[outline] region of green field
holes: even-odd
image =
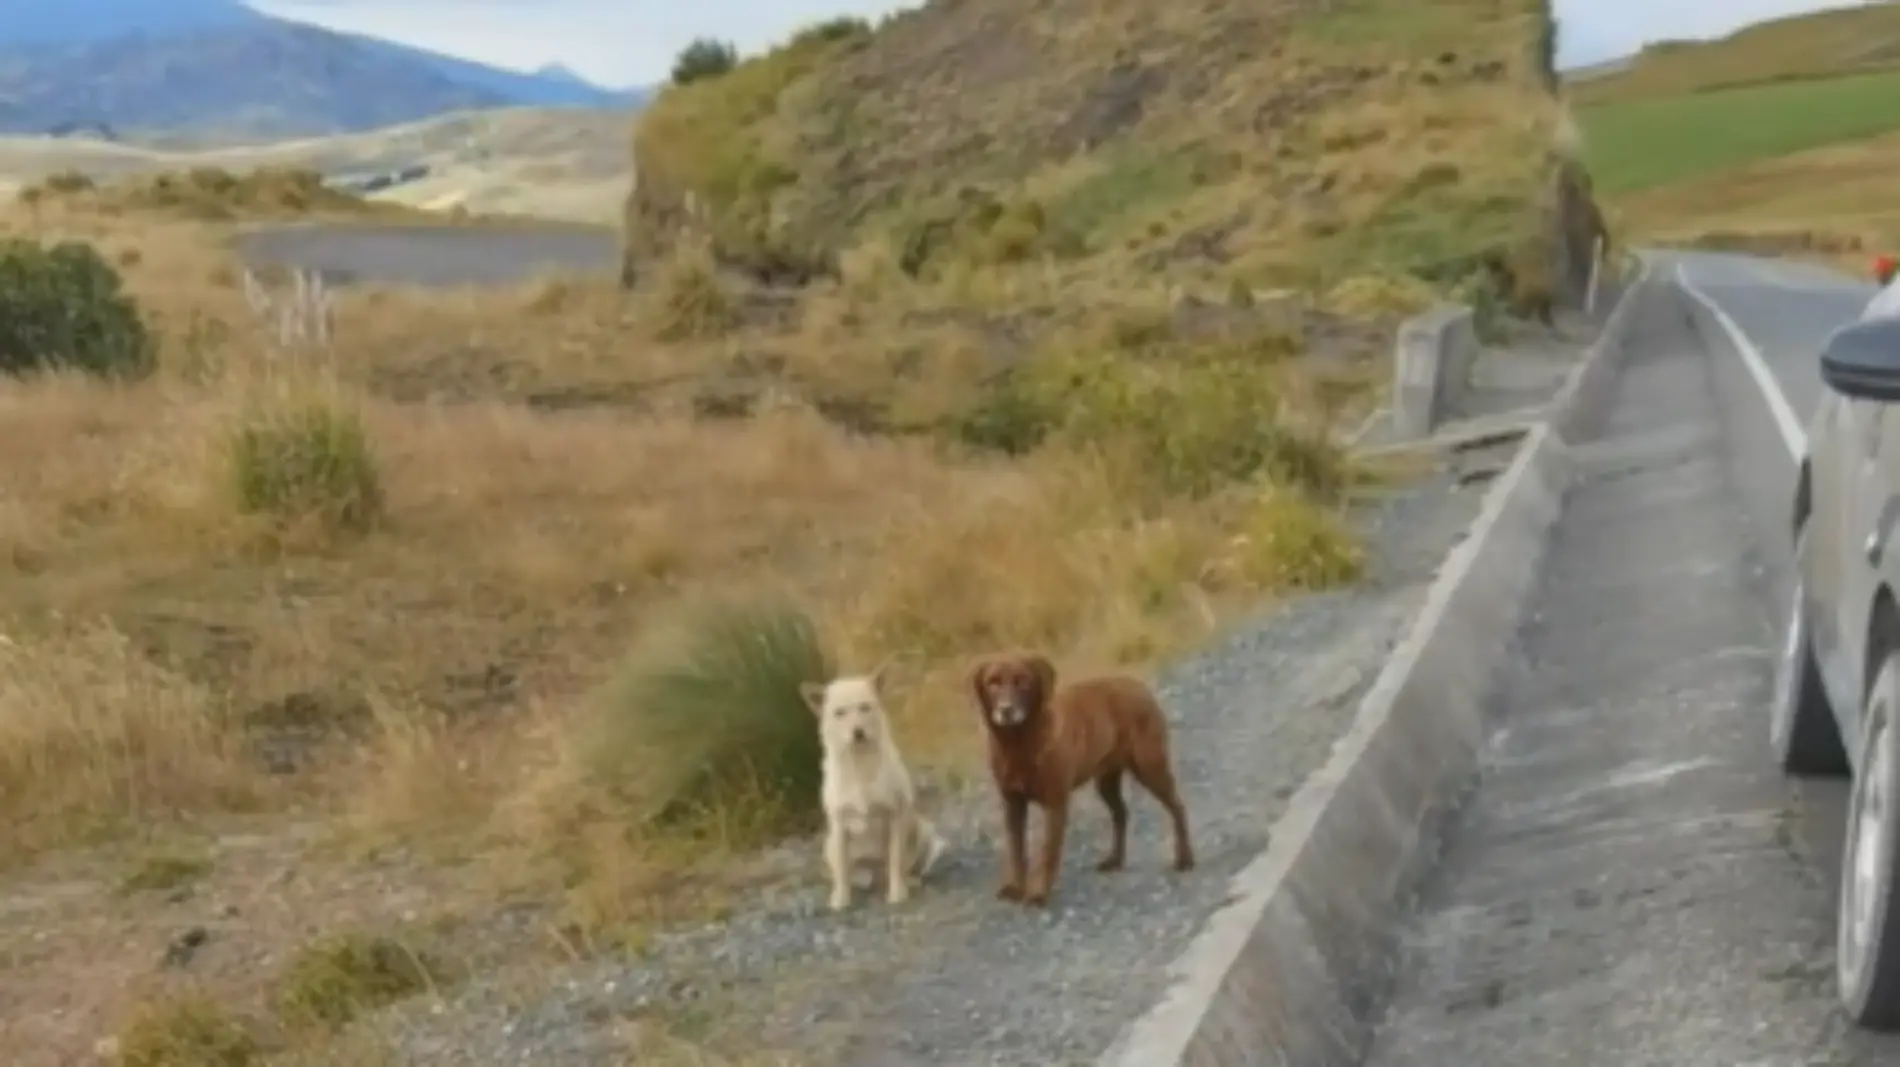
[[[1658,187],[1821,146],[1871,137],[1900,129],[1900,70],[1823,80],[1778,82],[1719,91],[1604,103],[1581,108],[1577,117],[1585,135],[1590,168],[1600,190],[1611,195]]]

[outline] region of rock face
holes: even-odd
[[[1581,163],[1571,158],[1561,158],[1552,174],[1546,239],[1551,261],[1551,295],[1561,306],[1581,307],[1587,292],[1594,256],[1599,253],[1598,242],[1602,242],[1601,253],[1607,257],[1611,252],[1610,235],[1604,218],[1594,198],[1591,178]]]

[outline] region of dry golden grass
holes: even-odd
[[[841,285],[788,309],[740,282],[714,276],[730,314],[664,341],[638,316],[650,297],[551,278],[506,293],[343,293],[332,349],[273,360],[220,242],[228,224],[151,205],[100,205],[80,196],[6,214],[4,233],[92,238],[119,264],[161,338],[158,372],[128,385],[58,375],[0,384],[0,600],[0,820],[0,870],[20,887],[72,879],[114,894],[115,927],[95,930],[67,897],[20,896],[26,914],[62,946],[0,980],[9,1003],[78,1003],[6,1044],[10,1063],[83,1051],[134,1001],[170,987],[123,978],[125,939],[164,938],[166,888],[123,892],[155,840],[218,850],[233,832],[250,841],[178,891],[250,899],[287,863],[307,872],[306,904],[247,910],[246,951],[282,957],[298,948],[314,906],[328,927],[403,911],[423,892],[440,901],[525,892],[560,905],[563,944],[585,952],[721,906],[761,831],[740,808],[685,833],[637,834],[571,771],[572,716],[642,633],[708,592],[789,596],[815,615],[843,664],[906,654],[902,727],[921,767],[955,778],[975,755],[961,688],[964,657],[997,644],[1037,643],[1076,660],[1142,664],[1206,633],[1227,610],[1355,568],[1349,533],[1297,482],[1235,480],[1200,498],[1138,480],[1095,429],[1019,458],[956,446],[948,428],[991,395],[988,319],[956,290],[891,291]],[[409,866],[365,876],[358,860],[322,851],[339,839],[355,850],[401,849]],[[1146,313],[1121,312],[1129,336],[1154,333],[1165,293]],[[1292,362],[1269,380],[1297,405],[1304,376]],[[229,996],[236,966],[200,978]],[[253,467],[289,480],[258,484]]]
[[[0,214],[0,233],[95,240],[120,267],[161,341],[156,373],[126,385],[50,375],[0,386],[0,862],[5,885],[0,998],[37,1021],[0,1037],[0,1059],[25,1067],[81,1056],[138,1005],[203,991],[241,1019],[272,1019],[274,982],[317,934],[353,936],[435,923],[458,967],[520,970],[641,943],[658,926],[718,914],[759,877],[749,849],[785,824],[742,795],[678,823],[644,823],[576,752],[624,655],[711,597],[799,605],[843,668],[900,656],[897,728],[922,772],[953,784],[977,765],[964,684],[968,657],[1001,646],[1038,645],[1075,667],[1150,664],[1272,597],[1354,578],[1363,562],[1340,509],[1361,476],[1337,453],[1331,431],[1366,409],[1392,319],[1433,291],[1494,268],[1535,305],[1554,109],[1532,68],[1539,8],[1525,0],[1466,0],[1428,18],[1385,7],[1296,26],[1288,13],[1111,5],[1098,20],[1039,4],[1021,15],[1062,78],[1118,39],[1158,40],[1171,79],[1118,147],[1019,174],[991,219],[957,219],[930,269],[906,273],[908,225],[834,228],[839,200],[815,208],[803,239],[838,240],[838,276],[787,289],[725,268],[692,243],[645,262],[639,292],[550,276],[505,292],[342,292],[329,349],[272,355],[223,243],[238,222],[291,209],[268,196],[210,211],[137,197],[49,196]],[[895,51],[865,59],[896,101],[861,134],[929,172],[966,146],[889,126],[1015,52],[944,47],[913,14],[886,30]],[[230,903],[235,942],[179,978],[123,950],[172,937],[176,894]],[[1009,109],[971,102],[933,131],[997,113],[997,143],[1041,143],[1029,70],[1009,68]],[[881,166],[801,171],[799,188],[818,197],[908,191]],[[373,1063],[386,1053],[352,1029],[293,1042],[294,1063]],[[185,1037],[239,1057],[246,1042],[193,1008]],[[486,923],[505,899],[539,903],[535,924]],[[1138,161],[1141,146],[1199,161],[1185,174]],[[1226,153],[1221,137],[1257,121],[1265,132]],[[188,876],[152,856],[205,856]],[[1277,63],[1261,42],[1296,28]],[[723,1062],[668,1045],[680,1064]]]

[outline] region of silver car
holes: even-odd
[[[1812,422],[1793,500],[1794,586],[1771,720],[1773,751],[1785,771],[1796,775],[1852,774],[1837,926],[1836,974],[1840,999],[1854,1023],[1875,1030],[1900,1031],[1900,598],[1900,546],[1894,543],[1900,528],[1900,287],[1891,262],[1883,259],[1874,270],[1883,287],[1857,320],[1831,334],[1821,352],[1822,398]]]

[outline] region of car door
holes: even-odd
[[[1835,526],[1829,536],[1829,585],[1825,592],[1831,629],[1827,688],[1848,739],[1856,735],[1867,670],[1866,656],[1870,618],[1876,591],[1895,573],[1897,560],[1890,542],[1900,521],[1900,405],[1830,396],[1837,412],[1827,448],[1833,452],[1830,517]],[[1885,285],[1864,310],[1860,320],[1900,316],[1900,280]]]
[[[1802,557],[1795,562],[1805,580],[1806,604],[1815,654],[1829,695],[1837,710],[1846,710],[1842,700],[1848,690],[1838,612],[1843,586],[1843,548],[1847,543],[1843,512],[1850,476],[1850,436],[1845,427],[1847,398],[1825,390],[1809,427],[1807,460],[1810,498]]]
[[[1884,455],[1896,407],[1872,401],[1855,400],[1844,402],[1837,449],[1842,454],[1840,492],[1836,508],[1838,527],[1836,545],[1838,572],[1833,606],[1837,632],[1839,672],[1836,688],[1844,688],[1847,701],[1836,705],[1844,720],[1852,720],[1856,733],[1867,667],[1865,661],[1870,610],[1886,564],[1887,546],[1882,514],[1892,507],[1891,459]]]

